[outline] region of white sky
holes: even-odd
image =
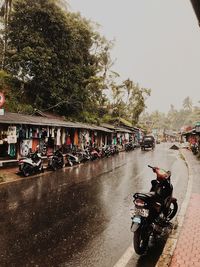
[[[158,110],[165,112],[169,110],[170,103],[180,108],[185,97],[190,96],[196,105],[200,99],[200,29],[193,9],[190,0],[97,0],[66,0],[69,4],[71,11],[78,11],[85,17],[99,23],[101,26],[100,32],[109,40],[116,39],[114,48],[112,52],[112,57],[117,59],[113,69],[121,75],[122,80],[129,78],[139,83],[141,87],[152,88],[151,98],[147,101],[148,111]]]

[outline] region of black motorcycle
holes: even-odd
[[[129,142],[125,144],[125,151],[131,151],[135,149],[135,144],[133,142]]]
[[[53,155],[49,157],[48,158],[48,168],[49,168],[55,171],[56,169],[63,168],[64,164],[64,158],[62,152],[60,150],[56,150],[58,151],[55,151]]]
[[[173,187],[170,179],[171,175],[171,171],[166,171],[157,167],[153,167],[148,165],[156,174],[157,178],[151,181],[152,186],[150,192],[146,193],[135,193],[133,197],[134,207],[135,208],[131,210],[132,214],[131,220],[132,218],[131,230],[134,234],[133,241],[134,248],[136,253],[140,255],[144,254],[147,251],[150,238],[154,238],[157,236],[161,235],[165,228],[170,226],[170,220],[176,215],[178,208],[177,199],[173,197]]]

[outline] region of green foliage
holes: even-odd
[[[112,70],[114,62],[111,57],[110,52],[114,43],[113,41],[108,41],[97,32],[95,26],[89,21],[81,17],[80,14],[75,14],[68,11],[66,5],[64,10],[60,8],[63,0],[14,0],[12,12],[9,11],[9,20],[7,20],[8,25],[6,28],[6,46],[2,43],[5,59],[4,63],[5,73],[5,77],[2,78],[6,89],[7,108],[11,111],[19,112],[32,113],[35,108],[45,111],[49,111],[61,114],[68,118],[79,120],[90,123],[98,123],[102,120],[108,121],[112,118],[124,119],[131,124],[137,123],[140,115],[145,108],[146,97],[150,96],[150,90],[142,88],[129,79],[118,85],[115,80],[120,75]],[[108,101],[105,92],[111,88],[113,95],[113,101]]]
[[[92,29],[89,23],[79,15],[68,12],[62,12],[60,8],[52,1],[48,0],[19,0],[14,3],[14,8],[9,25],[9,45],[10,49],[7,54],[6,61],[6,67],[7,71],[20,80],[23,85],[24,91],[24,95],[28,102],[35,107],[45,110],[52,110],[64,114],[77,113],[82,110],[86,109],[90,93],[87,87],[90,82],[90,77],[95,76],[96,70],[94,65],[95,61],[95,57],[90,52],[92,45],[92,38],[93,34]]]
[[[194,126],[197,121],[199,120],[200,116],[200,107],[194,106],[193,106],[191,101],[189,97],[188,97],[184,99],[183,104],[183,108],[179,110],[175,109],[174,105],[170,105],[169,113],[165,114],[158,111],[152,112],[151,114],[145,113],[141,116],[140,122],[147,125],[152,129],[154,128],[159,129],[169,129],[177,131],[180,131],[181,127],[186,126]]]
[[[5,109],[10,111],[13,112],[22,113],[26,113],[30,114],[33,113],[33,109],[32,105],[31,105],[24,103],[23,102],[22,96],[20,92],[20,85],[18,81],[5,71],[1,70],[0,73],[0,91],[4,93],[6,101],[4,107]]]
[[[82,121],[86,123],[93,124],[99,124],[99,119],[96,114],[86,111],[82,111],[77,117],[76,115],[76,120]]]
[[[136,84],[132,81],[130,79],[126,79],[122,84],[117,85],[114,83],[112,84],[113,102],[113,115],[122,118],[129,120],[130,120],[132,125],[134,125],[138,123],[140,114],[143,112],[146,106],[145,104],[146,98],[150,96],[151,90],[149,89],[144,88],[140,88],[138,84]]]

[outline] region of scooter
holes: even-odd
[[[54,152],[54,154],[48,157],[48,168],[49,168],[55,171],[55,170],[59,168],[63,168],[64,166],[64,158],[62,152],[59,150],[58,150]]]
[[[79,157],[70,153],[67,153],[66,156],[69,166],[73,166],[75,164],[80,164],[80,160]]]
[[[41,154],[37,151],[34,153],[30,153],[28,157],[24,159],[19,160],[19,171],[26,177],[36,173],[43,172],[43,168]]]
[[[135,146],[133,142],[129,142],[125,144],[125,151],[130,151],[135,149]]]
[[[130,210],[132,214],[131,221],[131,230],[134,234],[133,238],[133,242],[134,248],[136,253],[140,255],[144,254],[147,251],[149,242],[150,239],[162,234],[166,229],[166,228],[171,226],[169,221],[176,215],[178,208],[177,199],[173,197],[173,187],[170,179],[171,175],[171,171],[166,171],[157,167],[153,167],[148,165],[156,174],[157,178],[151,181],[152,186],[150,192],[146,193],[135,193],[133,197],[134,199],[134,208]]]
[[[92,148],[90,153],[91,159],[92,160],[98,159],[101,158],[101,153],[98,149],[94,147],[95,148]]]
[[[81,162],[85,162],[90,160],[91,158],[89,150],[89,148],[85,148],[87,149],[76,152],[76,154],[78,157],[80,161]]]

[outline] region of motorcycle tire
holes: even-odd
[[[57,167],[55,163],[52,163],[52,170],[55,171],[56,171]]]
[[[178,209],[178,205],[176,200],[172,200],[171,204],[170,205],[168,213],[166,217],[167,217],[167,220],[169,220],[173,219],[176,214]],[[172,209],[171,206],[171,205],[173,205]]]
[[[149,237],[148,229],[143,228],[145,227],[140,226],[134,233],[133,242],[135,251],[138,255],[142,255],[147,251],[149,239],[150,235]]]
[[[26,177],[30,176],[32,172],[31,167],[27,165],[25,165],[22,170],[23,175]]]

